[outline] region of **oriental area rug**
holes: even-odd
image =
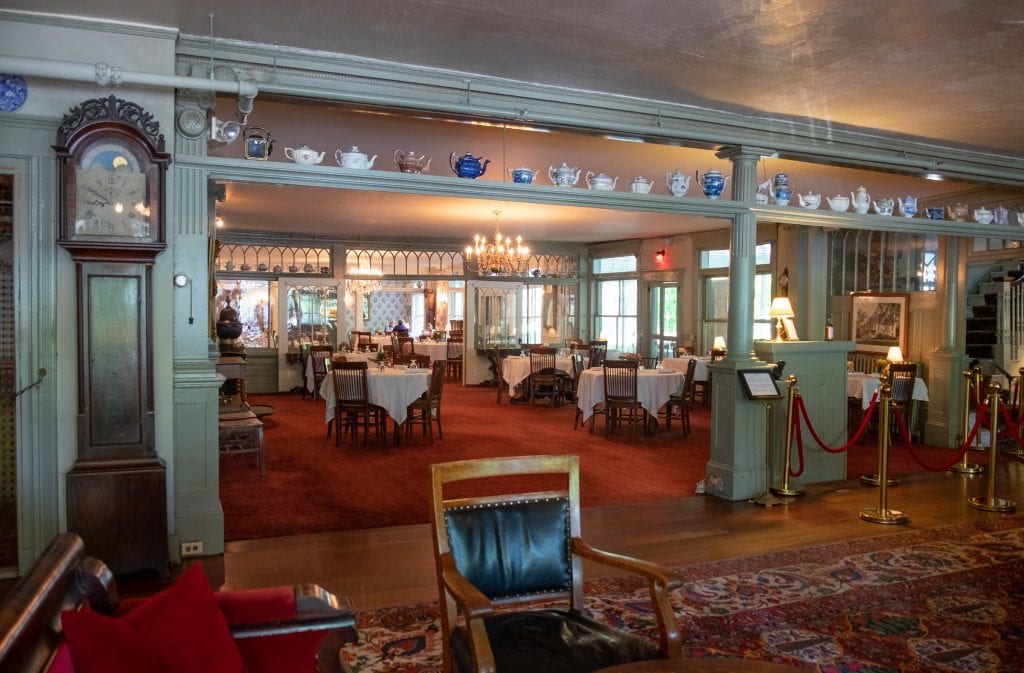
[[[677,568],[685,584],[672,594],[687,658],[758,659],[826,673],[913,673],[922,672],[1007,673],[1024,668],[1024,518],[993,514],[971,524],[907,532],[804,549]],[[438,608],[435,603],[382,609],[357,615],[361,642],[344,648],[340,654],[356,673],[441,672]],[[642,582],[622,576],[586,583],[587,608],[595,618],[655,637],[656,630]]]

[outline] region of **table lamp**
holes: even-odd
[[[725,340],[723,336],[715,336],[713,342],[712,350],[721,351],[726,351],[726,345]]]
[[[793,317],[794,313],[788,297],[774,297],[770,306],[769,316],[776,319],[776,341],[783,342],[784,327],[782,319]]]
[[[900,347],[898,346],[889,347],[886,359],[889,363],[904,362],[904,357]]]

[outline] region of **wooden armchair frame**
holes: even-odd
[[[465,621],[465,630],[472,656],[474,670],[483,673],[496,671],[493,650],[487,634],[485,621],[495,614],[494,606],[534,602],[541,598],[568,598],[568,612],[580,613],[584,610],[582,560],[586,559],[646,578],[659,633],[658,650],[662,658],[677,659],[682,657],[681,633],[669,599],[669,591],[682,586],[679,576],[653,563],[593,548],[581,537],[579,461],[578,456],[525,456],[518,457],[466,460],[431,465],[431,523],[440,600],[444,672],[454,673],[455,667],[451,645],[453,632],[460,627],[460,615]],[[448,530],[448,511],[481,506],[512,504],[562,498],[568,503],[566,532],[571,556],[571,584],[567,590],[491,599],[469,581],[457,565]],[[565,479],[565,489],[545,492],[492,495],[447,499],[444,494],[445,486],[455,482],[509,475],[559,475]]]

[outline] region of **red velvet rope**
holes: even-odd
[[[798,448],[798,469],[794,472],[791,467],[787,465],[790,477],[797,477],[801,476],[805,468],[802,438],[800,431],[799,414],[793,414],[791,426],[793,431],[793,435],[796,439]],[[794,405],[798,402],[802,403],[798,393],[795,398]]]
[[[1000,436],[1012,435],[1019,446],[1024,446],[1024,442],[1021,437],[1019,426],[1013,422],[1012,417],[1009,410],[1004,403],[1000,399],[999,406],[1000,414],[1008,430],[1000,433]]]
[[[894,410],[894,414],[901,437],[909,450],[915,462],[927,471],[940,472],[946,471],[958,462],[963,459],[980,428],[980,419],[976,419],[974,426],[964,444],[953,459],[947,463],[939,466],[931,466],[924,462],[918,454],[911,442],[908,431],[906,427],[901,409],[897,406]]]
[[[808,416],[806,408],[800,395],[795,396],[795,403],[798,408],[809,431],[821,449],[831,453],[840,453],[846,451],[856,443],[866,428],[875,408],[877,399],[877,391],[873,395],[860,427],[854,437],[848,440],[847,443],[840,447],[835,449],[828,447],[821,439],[813,427]],[[801,433],[797,432],[797,437],[801,437]]]

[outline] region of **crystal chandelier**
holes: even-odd
[[[346,287],[351,292],[366,295],[381,289],[381,278],[383,274],[380,270],[372,269],[350,269],[346,271]]]
[[[514,242],[510,237],[503,237],[498,226],[498,219],[502,211],[495,209],[495,233],[494,240],[489,242],[485,237],[477,235],[474,240],[474,244],[466,247],[465,252],[465,260],[468,270],[479,275],[518,275],[526,272],[529,259],[529,249],[523,245],[522,236],[517,236]]]

